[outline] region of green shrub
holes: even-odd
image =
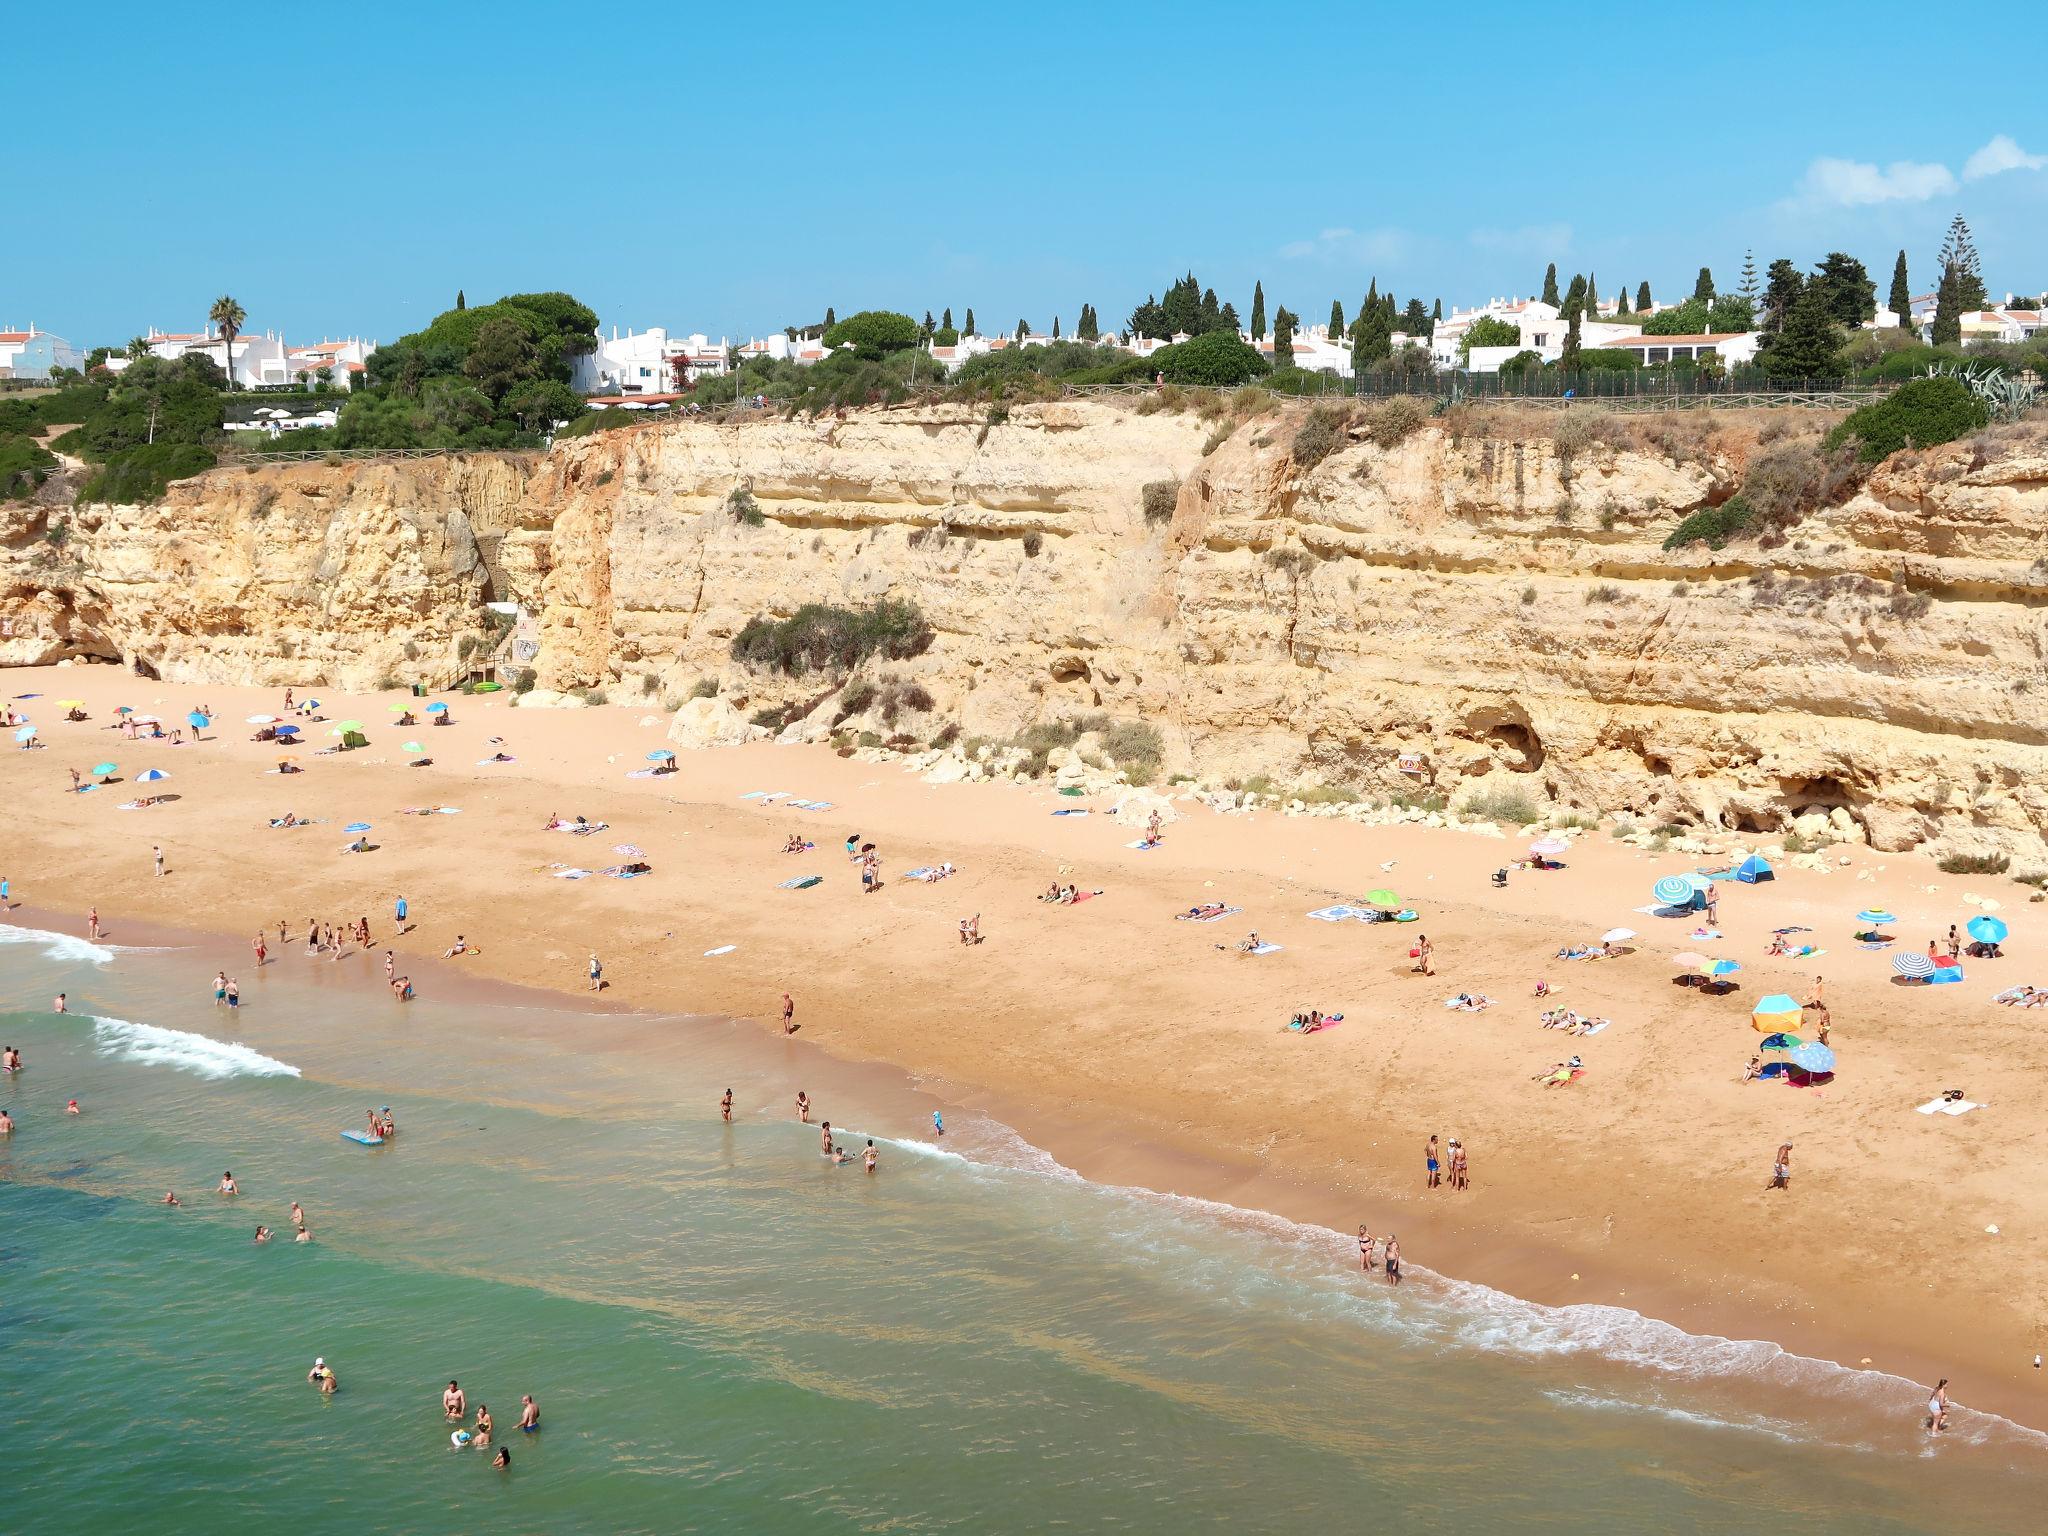
[[[1156,351],[1149,361],[1149,369],[1158,373],[1166,383],[1223,386],[1239,385],[1269,372],[1269,365],[1257,349],[1243,342],[1234,331],[1217,329]]]
[[[876,732],[865,730],[859,733],[857,740],[859,746],[865,748],[875,748],[883,745],[883,738]]]
[[[914,602],[884,599],[862,609],[850,609],[823,604],[804,604],[790,618],[778,621],[761,616],[749,622],[731,642],[731,655],[741,663],[795,675],[816,671],[849,670],[870,656],[901,660],[923,654],[933,642],[934,631]]]
[[[727,498],[726,509],[735,521],[752,528],[763,527],[765,520],[764,515],[750,492],[742,487],[735,487]]]
[[[1951,854],[1941,857],[1938,862],[1939,869],[1946,873],[1961,875],[2004,873],[2009,868],[2010,860],[2008,854]]]
[[[1664,550],[1674,550],[1696,541],[1703,541],[1712,549],[1718,550],[1731,538],[1750,525],[1755,510],[1740,492],[1719,506],[1702,508],[1683,519],[1663,542]]]
[[[27,436],[9,435],[0,437],[0,500],[29,495],[43,483],[49,473],[59,465],[56,457]]]
[[[1179,480],[1163,479],[1146,483],[1142,489],[1141,498],[1143,514],[1147,523],[1160,523],[1170,521],[1174,515],[1180,487]]]
[[[172,482],[199,474],[214,467],[217,461],[213,451],[194,443],[162,442],[129,448],[113,453],[79,491],[80,503],[141,504],[161,500]]]
[[[696,699],[717,697],[720,691],[720,685],[717,679],[709,677],[702,677],[697,680],[691,690],[690,697]]]
[[[1382,449],[1391,449],[1425,426],[1431,418],[1431,406],[1420,398],[1405,395],[1389,397],[1370,406],[1364,411],[1363,424],[1366,437]]]
[[[1317,785],[1298,789],[1293,796],[1308,805],[1349,804],[1358,802],[1362,797],[1355,791],[1339,786]]]
[[[1911,379],[1885,398],[1858,409],[1828,435],[1828,447],[1857,443],[1857,456],[1863,463],[1875,463],[1904,448],[1924,448],[1952,441],[1987,425],[1990,418],[1989,408],[1965,383],[1953,377]]]
[[[1460,814],[1506,824],[1527,825],[1536,821],[1540,814],[1539,808],[1528,794],[1520,790],[1500,787],[1489,787],[1472,791],[1460,801],[1458,808]]]
[[[1290,447],[1290,458],[1297,467],[1304,470],[1314,468],[1345,445],[1349,411],[1342,407],[1318,406],[1312,410],[1296,432]]]
[[[849,683],[841,692],[835,725],[849,717],[865,710],[876,696],[876,687],[864,679]]]
[[[557,440],[595,434],[633,425],[648,418],[647,412],[615,408],[607,408],[584,413],[557,430],[554,435]],[[611,471],[604,471],[598,480],[599,484],[609,483]]]
[[[1104,751],[1133,784],[1148,784],[1156,778],[1163,754],[1163,740],[1157,728],[1146,721],[1116,721],[1101,730],[1101,739]]]

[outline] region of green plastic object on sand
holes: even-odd
[[[1061,787],[1058,791],[1061,796],[1078,797],[1084,795],[1084,790],[1076,786]]]

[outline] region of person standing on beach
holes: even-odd
[[[89,910],[88,919],[88,936],[91,941],[97,942],[100,937],[100,924],[96,906],[94,906]]]
[[[1425,1148],[1425,1155],[1427,1174],[1426,1187],[1432,1189],[1438,1187],[1440,1182],[1440,1168],[1438,1152],[1438,1137],[1433,1132],[1428,1138]]]
[[[226,993],[227,979],[224,970],[217,972],[213,980],[214,998],[214,1006],[219,1007],[224,1006]]]
[[[1358,1230],[1358,1247],[1362,1272],[1370,1273],[1375,1266],[1374,1240],[1366,1225],[1361,1224]]]
[[[395,922],[401,935],[408,929],[408,904],[404,895],[399,895],[396,899],[394,905]]]
[[[1452,1189],[1462,1191],[1468,1187],[1467,1153],[1458,1138],[1451,1138],[1448,1143],[1449,1163],[1449,1184]]]
[[[164,873],[164,857],[161,844],[153,846],[154,875],[160,879]]]
[[[1401,1280],[1401,1260],[1398,1238],[1390,1233],[1385,1240],[1384,1251],[1384,1266],[1387,1278],[1391,1284],[1398,1285]]]
[[[1766,1189],[1780,1189],[1789,1190],[1790,1166],[1792,1143],[1785,1143],[1780,1145],[1775,1156],[1773,1177]]]
[[[795,1104],[801,1123],[810,1124],[811,1103],[807,1094],[803,1090],[799,1089],[796,1095]]]
[[[791,994],[784,992],[781,999],[783,1032],[787,1035],[795,1032],[797,1026],[793,1023],[795,1007]]]
[[[944,1136],[944,1126],[940,1110],[934,1110],[932,1116],[934,1137],[940,1137]]]
[[[1931,1435],[1939,1435],[1948,1429],[1948,1378],[1942,1378],[1931,1393],[1928,1402],[1928,1430]]]
[[[589,990],[593,992],[599,992],[603,990],[602,967],[599,957],[595,952],[591,952],[588,961]]]
[[[264,933],[259,929],[253,940],[253,948],[256,966],[260,968],[266,963],[267,953],[267,947]]]
[[[723,1122],[731,1123],[734,1096],[732,1091],[728,1086],[721,1099],[720,1104]]]
[[[1416,950],[1417,963],[1414,968],[1417,973],[1427,976],[1433,975],[1433,946],[1426,935],[1419,935]]]

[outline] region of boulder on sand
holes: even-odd
[[[1134,788],[1118,797],[1111,814],[1112,819],[1120,826],[1142,829],[1148,825],[1152,815],[1157,812],[1162,826],[1176,822],[1183,817],[1168,797],[1148,788]]]
[[[667,739],[675,745],[688,749],[718,746],[734,746],[768,734],[765,728],[753,726],[725,699],[718,697],[690,699],[676,713],[667,732]]]

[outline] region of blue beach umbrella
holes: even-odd
[[[1660,877],[1653,885],[1653,895],[1657,901],[1666,906],[1683,906],[1691,901],[1695,887],[1686,877],[1675,875]]]
[[[437,701],[428,705],[425,712],[430,713],[444,714],[448,712],[448,706],[445,702]]]
[[[1972,939],[1988,944],[2001,943],[2009,934],[2009,927],[2003,920],[1987,915],[1971,918],[1966,925],[1966,930]]]
[[[211,723],[208,717],[201,712],[195,710],[188,713],[188,723],[193,729],[198,730],[208,727]]]
[[[170,777],[167,772],[153,768],[149,768],[137,775],[137,781],[146,783],[163,781]]]
[[[1717,976],[1724,976],[1738,971],[1743,968],[1740,963],[1730,959],[1721,959],[1713,962],[1710,968],[1710,975]]]
[[[658,749],[647,753],[647,760],[656,762],[671,760],[676,756],[673,751],[665,749]]]
[[[344,829],[346,833],[355,834],[366,833],[372,829],[371,824],[364,822],[353,822],[346,825]]]
[[[1798,1047],[1803,1043],[1798,1035],[1782,1032],[1768,1034],[1760,1043],[1759,1049],[1769,1051],[1789,1051]]]
[[[300,734],[301,728],[295,725],[281,724],[276,729],[276,734],[281,737]]]
[[[1801,1005],[1787,994],[1771,994],[1760,1000],[1752,1010],[1753,1018],[1770,1018],[1802,1015]]]
[[[1935,962],[1923,952],[1913,951],[1895,955],[1890,963],[1896,975],[1909,979],[1923,979],[1932,975],[1936,968]]]
[[[33,738],[37,733],[37,728],[31,724],[16,731],[14,739],[18,742],[25,742]]]
[[[93,774],[101,776],[111,775],[117,771],[118,765],[111,762],[104,762],[91,769]]]
[[[1875,909],[1865,909],[1856,914],[1856,921],[1876,925],[1894,924],[1897,920],[1894,915],[1886,911]]]
[[[1835,1068],[1835,1054],[1832,1049],[1817,1042],[1805,1042],[1796,1047],[1788,1054],[1790,1063],[1806,1072],[1816,1075],[1833,1072]]]

